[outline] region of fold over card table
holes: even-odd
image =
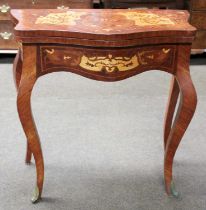
[[[197,99],[195,90],[190,76],[189,67],[191,44],[195,35],[196,29],[188,23],[189,14],[185,11],[163,10],[80,10],[11,10],[12,19],[15,26],[14,32],[16,39],[20,44],[20,48],[15,60],[14,67],[14,74],[17,90],[17,104],[19,116],[28,142],[26,162],[30,163],[32,153],[36,164],[37,178],[35,191],[31,201],[37,202],[41,197],[43,187],[44,173],[44,164],[40,141],[32,115],[30,100],[33,87],[39,77],[52,72],[61,71],[65,71],[81,75],[90,79],[108,82],[112,82],[122,80],[146,71],[158,69],[172,75],[171,87],[165,119],[164,130],[164,176],[166,192],[170,195],[179,196],[175,189],[172,174],[173,158],[180,142],[193,116],[196,107]],[[179,94],[180,96],[179,105],[174,119],[174,112]]]

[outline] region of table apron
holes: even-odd
[[[161,70],[173,74],[176,69],[175,63],[176,57],[177,46],[172,44],[164,45],[156,45],[139,47],[119,48],[90,48],[66,45],[55,45],[51,44],[49,45],[37,45],[37,66],[38,76],[57,71],[66,71],[75,73],[92,79],[106,81],[115,81],[122,80],[145,71],[152,70]]]

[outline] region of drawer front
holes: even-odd
[[[91,8],[92,6],[92,0],[23,0],[19,1],[11,0],[5,0],[3,1],[4,2],[0,1],[0,20],[9,20],[9,13],[10,9],[36,9],[40,8],[51,9],[57,8],[61,9],[72,8]]]
[[[13,26],[11,22],[12,21],[8,21],[7,20],[3,21],[0,21],[0,47],[1,51],[3,49],[7,50],[5,49],[17,49],[18,47],[18,45],[14,39],[13,30]]]
[[[192,0],[191,6],[192,8],[190,9],[195,10],[206,10],[206,0]]]
[[[199,29],[203,30],[206,29],[206,12],[194,11],[193,13],[192,11],[191,20],[191,24]]]
[[[206,31],[199,31],[196,33],[196,37],[193,43],[192,48],[195,49],[206,49]]]
[[[104,80],[121,80],[123,77],[126,78],[132,75],[134,75],[143,70],[158,69],[163,70],[168,72],[172,72],[174,68],[174,63],[176,48],[172,45],[167,45],[165,46],[159,46],[150,48],[148,47],[141,48],[121,49],[100,49],[96,48],[92,49],[79,48],[75,47],[53,46],[41,46],[39,49],[40,60],[40,64],[39,68],[40,74],[56,71],[72,71],[90,78],[94,78],[96,76],[100,77]]]

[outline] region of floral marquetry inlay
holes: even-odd
[[[50,47],[44,46],[40,49],[42,61],[41,63],[43,71],[49,71],[49,69],[77,69],[81,71],[88,72],[96,74],[109,75],[120,74],[144,68],[144,69],[152,66],[155,68],[160,65],[166,68],[170,68],[173,64],[173,60],[170,59],[175,52],[175,47],[156,47],[153,49],[148,48],[135,50],[133,49],[128,50],[126,49],[121,49],[118,53],[111,50],[111,52],[98,50],[94,54],[93,50],[82,50],[78,48],[54,46]]]
[[[87,70],[98,72],[99,72],[105,69],[106,71],[110,73],[116,71],[114,70],[123,71],[127,71],[135,68],[140,65],[139,64],[137,56],[135,55],[132,57],[114,57],[114,56],[110,54],[106,57],[88,57],[84,55],[82,56],[81,61],[79,65],[83,68]]]
[[[123,16],[128,20],[134,21],[135,25],[138,26],[144,26],[171,25],[175,25],[175,24],[169,17],[161,16],[156,14],[143,12],[121,12],[117,14]],[[81,15],[86,15],[86,12],[78,11],[79,12],[70,11],[66,11],[68,12],[56,13],[49,13],[48,15],[44,16],[39,16],[36,20],[35,24],[41,24],[62,25],[66,25],[64,26],[72,25],[76,25],[76,21],[81,19]],[[104,18],[105,21],[102,21],[107,28],[102,27],[104,28],[102,30],[106,31],[110,31],[113,29],[109,27],[107,18]],[[90,25],[90,27],[96,27],[96,25]]]
[[[130,57],[116,57],[111,54],[110,54],[106,57],[88,57],[84,55],[81,58],[81,60],[79,66],[84,69],[91,71],[98,72],[105,71],[109,73],[111,73],[115,71],[126,71],[134,69],[139,66],[144,65],[146,65],[153,60],[154,60],[154,56],[153,51],[142,51]],[[158,57],[161,57],[162,51],[164,55],[169,53],[171,49],[167,49],[163,48],[161,53],[161,51],[160,50]],[[163,56],[163,60],[167,57]]]
[[[135,25],[140,26],[145,26],[162,25],[175,25],[175,24],[170,18],[157,15],[158,14],[148,13],[130,12],[124,13],[126,12],[122,12],[118,14],[120,14],[124,16],[129,20],[131,20],[135,21]]]
[[[66,11],[68,12],[60,13],[51,13],[45,16],[42,16],[38,17],[35,23],[36,24],[43,24],[60,25],[76,25],[76,20],[79,20],[81,16],[85,14],[85,12],[80,12]]]

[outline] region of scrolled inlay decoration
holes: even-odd
[[[80,12],[66,11],[68,12],[56,13],[51,13],[45,16],[39,16],[36,21],[35,24],[41,24],[58,25],[69,25],[71,26],[76,25],[76,21],[79,20],[82,15],[86,14],[87,13],[78,11]]]
[[[131,70],[139,66],[139,62],[137,56],[135,55],[131,57],[115,57],[111,54],[110,54],[106,57],[88,57],[84,55],[81,57],[81,61],[79,65],[83,68],[90,71],[100,72],[105,70],[106,72],[111,73],[115,71],[126,71]]]
[[[168,17],[162,16],[155,14],[151,13],[135,12],[129,12],[125,13],[122,12],[118,14],[125,16],[128,20],[133,20],[137,26],[146,26],[163,25],[175,25],[175,23]]]

